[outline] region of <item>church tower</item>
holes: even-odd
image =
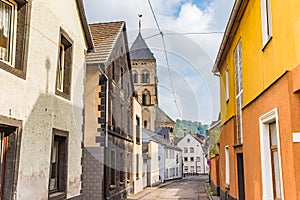
[[[143,118],[142,127],[155,132],[155,121],[156,113],[155,111],[158,103],[157,88],[158,81],[157,77],[156,64],[156,60],[152,53],[148,47],[141,33],[141,29],[139,29],[138,35],[130,49],[130,54],[132,69],[133,78],[135,90],[137,94],[139,103],[142,105],[142,116]]]

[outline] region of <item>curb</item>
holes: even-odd
[[[213,199],[211,195],[208,190],[208,185],[210,184],[205,182],[205,187],[207,195],[209,200],[213,200]]]

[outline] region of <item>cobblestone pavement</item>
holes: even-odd
[[[138,193],[139,194],[129,196],[128,199],[133,200],[133,199],[146,200],[208,200],[208,197],[205,188],[205,183],[208,179],[208,177],[206,176],[201,175],[199,176],[194,176],[186,177],[182,179],[174,181],[164,183],[158,187],[144,188],[146,189],[142,192]]]

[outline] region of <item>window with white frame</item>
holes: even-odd
[[[260,117],[260,137],[261,153],[262,175],[262,179],[263,199],[268,198],[274,199],[279,200],[277,199],[282,199],[283,190],[282,177],[281,160],[280,153],[280,143],[278,127],[278,118],[277,109],[273,109],[273,110]]]
[[[0,60],[4,61],[10,64],[12,64],[12,59],[14,48],[14,40],[13,40],[16,29],[15,24],[16,20],[17,4],[13,1],[0,0],[0,14],[1,12],[0,21],[0,27],[1,25],[0,32]]]
[[[184,153],[188,153],[188,148],[184,147]]]
[[[262,32],[262,38],[263,46],[265,46],[268,42],[272,36],[272,29],[271,4],[271,0],[261,0],[261,14]]]
[[[63,30],[61,30],[58,60],[57,70],[56,85],[56,94],[64,97],[69,99],[70,97],[71,84],[72,68],[72,41],[68,36]]]
[[[194,147],[190,147],[190,153],[194,153]]]
[[[225,91],[226,95],[225,93],[226,97],[226,103],[229,99],[229,77],[228,66],[225,71]]]
[[[229,146],[225,146],[225,181],[226,187],[229,187],[230,183],[230,170],[229,155]]]
[[[0,0],[0,63],[0,69],[7,71],[21,78],[26,79],[27,58],[28,51],[29,31],[30,17],[31,5],[28,1],[20,0]]]
[[[238,144],[242,144],[243,140],[242,127],[242,115],[243,97],[243,93],[242,74],[242,50],[241,41],[239,41],[236,48],[234,52],[234,56],[235,74],[235,80],[236,100],[236,115],[237,135],[237,140]]]

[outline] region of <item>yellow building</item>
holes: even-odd
[[[300,65],[300,38],[297,33],[300,28],[299,14],[300,1],[294,0],[287,1],[263,0],[236,0],[214,65],[213,72],[220,77],[220,85],[221,123],[222,127],[220,139],[220,177],[221,199],[300,199],[300,126],[299,122],[300,104],[299,98],[300,80]]]

